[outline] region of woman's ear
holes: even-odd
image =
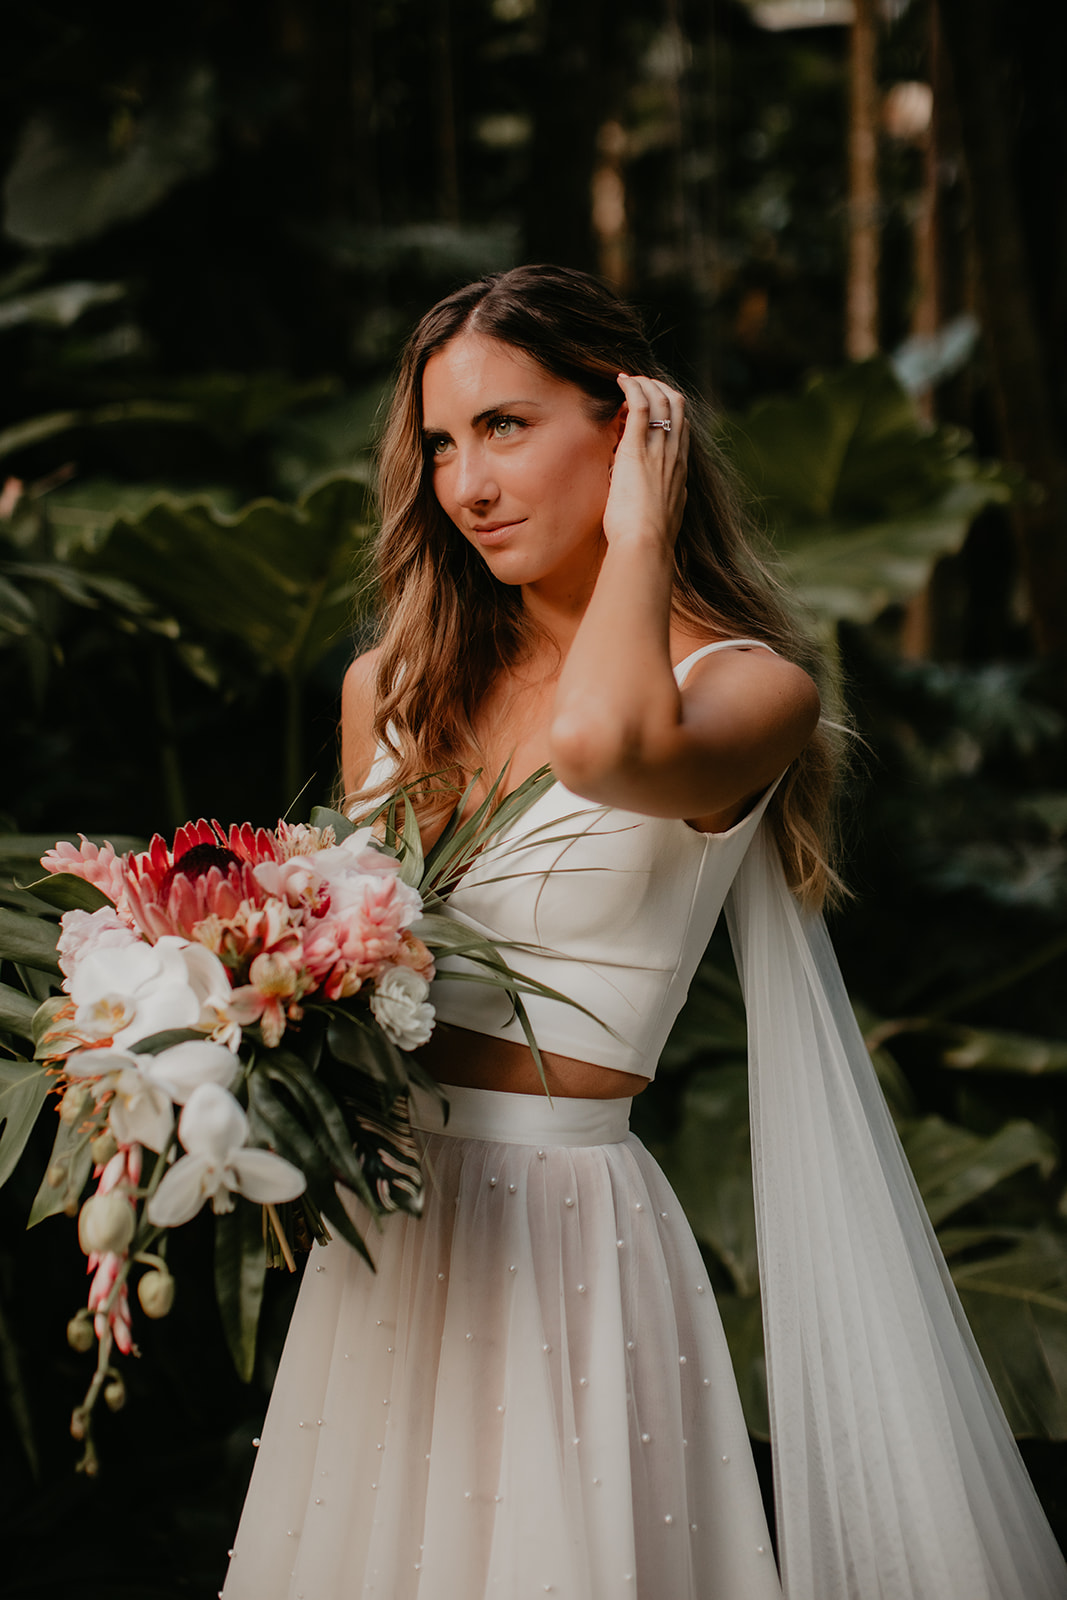
[[[624,433],[628,414],[628,403],[624,400],[618,410],[612,424],[615,434],[613,453],[616,451]]]

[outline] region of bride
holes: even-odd
[[[400,786],[417,786],[424,840],[433,839],[474,774],[473,807],[506,765],[508,790],[547,763],[557,781],[470,864],[449,899],[449,915],[501,942],[511,966],[571,1000],[529,999],[549,1096],[518,1022],[498,993],[465,982],[461,958],[443,963],[432,989],[438,1024],[421,1059],[445,1087],[450,1116],[418,1102],[428,1189],[423,1217],[390,1217],[373,1245],[375,1273],[341,1241],[313,1252],[290,1331],[225,1588],[226,1600],[534,1600],[774,1600],[1045,1600],[1067,1594],[1067,1572],[1029,1484],[911,1182],[816,913],[835,881],[830,851],[835,732],[820,715],[819,666],[744,540],[722,475],[629,309],[594,279],[561,268],[525,267],[460,289],[423,317],[405,354],[380,453],[382,639],[348,671],[342,710],[343,777],[355,817]],[[749,1009],[754,1167],[774,1452],[778,1562],[768,1530],[724,1336],[699,1250],[662,1173],[626,1127],[631,1098],[645,1087],[724,903]]]

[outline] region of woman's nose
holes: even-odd
[[[456,466],[455,493],[458,502],[467,508],[491,502],[497,497],[499,490],[483,451],[479,448],[459,450]]]

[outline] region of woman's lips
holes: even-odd
[[[498,522],[476,526],[472,531],[474,537],[481,546],[492,547],[503,543],[516,528],[521,526],[524,519],[518,521]]]

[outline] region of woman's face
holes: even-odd
[[[602,524],[611,467],[625,413],[605,424],[591,418],[589,397],[573,385],[556,378],[513,347],[479,334],[461,334],[428,360],[423,374],[423,433],[435,494],[445,513],[503,583],[525,585],[553,580],[579,584],[595,574],[603,538]]]

